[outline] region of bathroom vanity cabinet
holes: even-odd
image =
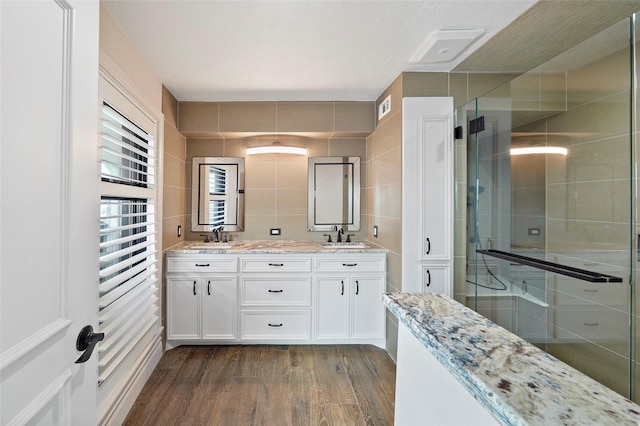
[[[298,343],[366,343],[384,347],[384,308],[382,302],[386,279],[386,251],[337,252],[329,251],[294,253],[253,253],[236,249],[218,253],[183,250],[168,251],[166,259],[167,311],[167,347],[171,348],[182,344],[245,344],[266,343],[275,344]]]
[[[340,339],[361,340],[384,338],[384,311],[380,296],[385,292],[385,258],[380,256],[351,256],[317,256],[315,259],[317,307],[316,311],[316,337],[317,341]]]
[[[198,255],[185,258],[167,258],[167,340],[175,341],[221,340],[225,341],[237,339],[237,316],[238,258],[233,256],[215,256]]]
[[[311,286],[311,257],[294,255],[246,255],[241,258],[240,325],[240,340],[245,341],[278,342],[292,340],[309,340],[311,336],[311,313],[312,309]]]

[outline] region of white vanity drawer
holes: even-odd
[[[628,300],[629,285],[625,283],[593,283],[562,277],[557,277],[554,284],[555,292],[555,296],[554,303],[558,305],[587,305],[594,303],[608,305],[619,304],[621,300]]]
[[[192,257],[188,258],[172,257],[167,257],[167,272],[238,272],[238,261],[236,257],[214,258],[203,256],[201,257]]]
[[[241,302],[243,306],[309,306],[311,303],[311,279],[308,277],[292,278],[242,278]]]
[[[310,310],[298,310],[294,311],[242,311],[241,324],[241,339],[310,339],[311,333],[311,319]]]
[[[284,257],[272,256],[270,257],[249,257],[241,259],[241,268],[243,272],[311,272],[311,257]]]
[[[315,270],[319,272],[350,272],[354,271],[361,272],[381,272],[385,270],[385,256],[360,256],[356,257],[352,256],[335,256],[333,257],[315,257]]]
[[[611,309],[611,310],[568,311],[567,309],[562,309],[555,312],[555,338],[560,339],[568,339],[573,340],[578,336],[584,339],[606,342],[617,341],[622,342],[627,339],[626,332],[628,328],[628,315],[621,311]]]

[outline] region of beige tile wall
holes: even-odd
[[[183,206],[185,202],[186,184],[183,171],[185,166],[186,146],[186,138],[179,133],[177,127],[177,101],[167,88],[163,86],[162,91],[162,110],[164,117],[164,146],[162,218],[162,250],[172,246],[184,240],[187,223]],[[163,284],[161,288],[161,300],[166,300],[166,287],[163,276]],[[162,323],[166,325],[166,310],[163,302],[162,307]],[[182,236],[178,237],[178,227],[181,227]]]
[[[322,232],[307,232],[307,171],[308,157],[331,156],[357,156],[361,158],[361,209],[362,213],[361,230],[352,238],[362,240],[366,239],[366,218],[364,214],[366,207],[366,145],[364,137],[373,131],[374,102],[180,102],[178,118],[180,132],[188,136],[186,160],[184,171],[187,188],[184,210],[188,213],[191,208],[191,159],[195,156],[219,156],[244,157],[246,182],[245,195],[245,231],[231,233],[231,238],[238,240],[272,239],[323,240]],[[308,156],[284,155],[280,154],[246,156],[246,147],[270,144],[277,140],[281,143],[308,148]],[[200,232],[191,232],[189,224],[186,239],[191,240],[201,239]],[[269,228],[281,228],[283,234],[277,238],[269,235]]]
[[[241,138],[259,135],[272,135],[293,134],[312,137],[340,138],[365,137],[375,129],[374,116],[375,106],[374,102],[357,102],[352,102],[183,102],[179,103],[178,124],[180,132],[187,137],[198,138],[216,137],[221,138]]]
[[[180,134],[177,128],[177,110],[178,104],[176,100],[166,87],[163,87],[163,112],[165,120],[164,125],[163,209],[163,233],[162,240],[163,250],[184,240],[187,224],[184,207],[187,184],[184,173],[186,154],[186,138]],[[182,236],[178,237],[178,225],[182,230]]]

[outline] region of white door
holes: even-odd
[[[1,81],[0,125],[1,129],[0,170],[0,424],[92,425],[96,423],[97,370],[96,353],[85,364],[75,364],[82,352],[76,350],[76,338],[85,324],[97,328],[98,234],[98,193],[97,120],[99,3],[95,1],[67,0],[45,1],[0,1]]]

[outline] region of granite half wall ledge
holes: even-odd
[[[442,365],[500,422],[507,425],[572,425],[593,424],[640,425],[640,407],[636,404],[501,327],[472,310],[444,295],[428,293],[420,294],[388,293],[383,296],[384,304],[411,332]]]

